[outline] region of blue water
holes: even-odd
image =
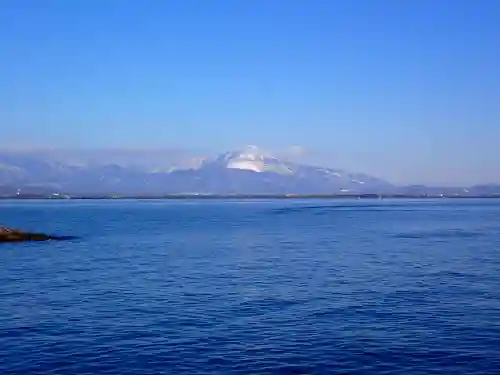
[[[0,201],[0,223],[26,229],[80,237],[66,242],[7,244],[0,245],[0,374],[390,374],[500,374],[500,200],[448,200],[429,201],[185,201]]]

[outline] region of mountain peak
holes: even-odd
[[[278,159],[254,145],[248,145],[238,150],[227,152],[211,158],[205,158],[180,165],[176,168],[156,167],[138,163],[129,163],[127,158],[119,164],[117,159],[108,155],[105,161],[96,163],[92,160],[104,160],[102,153],[93,153],[88,157],[89,161],[78,165],[65,154],[54,159],[51,155],[32,153],[20,155],[0,152],[0,185],[12,186],[15,192],[19,187],[25,192],[28,187],[39,186],[58,192],[71,193],[100,193],[104,192],[124,194],[197,192],[218,194],[225,193],[318,193],[391,191],[394,187],[386,182],[363,174],[351,173],[342,170],[305,165]],[[135,159],[138,155],[134,154],[130,156]]]
[[[253,145],[249,145],[239,150],[229,152],[223,155],[223,158],[226,163],[226,168],[231,169],[236,169],[247,170],[255,172],[263,172],[265,167],[265,162],[267,157],[265,153],[260,150],[257,146]]]

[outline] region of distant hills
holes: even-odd
[[[485,185],[468,187],[446,188],[423,186],[398,186],[374,176],[337,169],[300,164],[278,159],[254,146],[249,146],[239,150],[233,151],[207,158],[201,158],[178,151],[133,152],[123,153],[107,151],[67,152],[59,150],[27,151],[0,151],[0,196],[33,195],[49,196],[53,194],[84,195],[137,195],[160,196],[170,194],[215,194],[220,195],[239,194],[402,194],[415,196],[432,195],[491,195],[500,194],[500,185]]]

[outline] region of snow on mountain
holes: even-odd
[[[249,175],[244,177],[250,181],[255,180],[255,184],[265,180],[271,190],[277,190],[291,192],[306,192],[331,193],[341,191],[345,192],[380,191],[394,188],[390,183],[374,177],[357,173],[350,173],[344,170],[304,165],[280,160],[255,146],[247,146],[239,150],[224,153],[212,159],[206,159],[199,169],[205,173],[211,170],[212,175],[218,174],[224,177],[229,184],[239,186],[236,180],[243,178],[242,172]]]
[[[279,161],[268,153],[260,149],[257,146],[251,145],[242,149],[225,153],[220,155],[213,160],[206,160],[203,166],[205,167],[208,165],[224,168],[250,171],[259,173],[266,172],[272,172],[280,174],[290,174],[293,172],[288,164]]]
[[[255,146],[250,146],[245,149],[238,152],[232,152],[222,155],[222,159],[226,164],[226,168],[230,169],[234,169],[247,170],[255,172],[265,172],[266,157],[258,151],[260,150]]]
[[[154,157],[137,163],[133,158],[141,155],[136,152],[125,155],[112,154],[108,161],[105,153],[86,155],[86,162],[82,155],[69,157],[65,163],[64,153],[10,153],[0,152],[0,185],[24,187],[31,186],[49,186],[53,189],[67,193],[138,194],[194,193],[221,194],[238,194],[267,193],[273,194],[302,193],[376,192],[392,190],[393,186],[388,182],[367,175],[336,169],[304,165],[281,160],[255,146],[248,146],[238,150],[224,153],[211,158],[178,158],[170,163]],[[151,156],[164,156],[159,153]]]

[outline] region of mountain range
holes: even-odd
[[[279,159],[255,146],[247,146],[242,149],[208,157],[201,157],[182,151],[116,151],[12,150],[0,151],[0,195],[24,194],[115,195],[215,194],[398,194],[421,195],[430,194],[491,195],[500,193],[500,185],[490,185],[449,188],[431,187],[423,185],[413,186],[397,186],[380,178],[361,173],[352,172],[341,169],[307,165]]]

